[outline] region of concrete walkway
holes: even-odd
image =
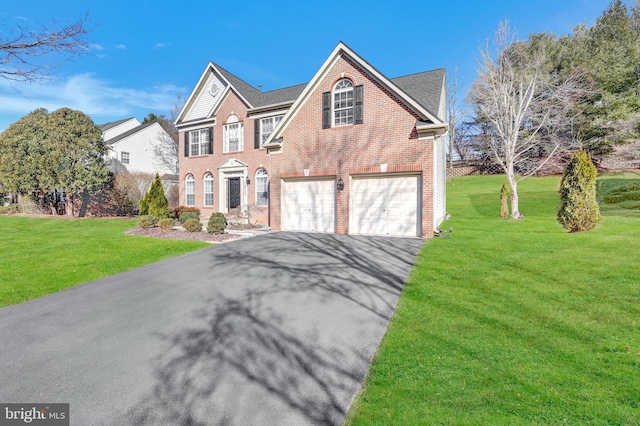
[[[0,401],[23,403],[70,403],[71,425],[273,425],[342,424],[345,412],[362,384],[372,357],[386,329],[403,284],[422,241],[417,239],[376,238],[279,232],[235,241],[157,263],[18,305],[0,309]]]

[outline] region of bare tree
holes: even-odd
[[[486,49],[480,51],[480,58],[478,66],[478,78],[471,87],[470,100],[475,107],[476,119],[484,125],[486,130],[486,142],[490,151],[504,170],[511,191],[511,217],[521,219],[517,187],[518,182],[532,175],[546,164],[557,152],[561,145],[571,139],[566,137],[567,127],[571,121],[570,112],[572,107],[585,93],[578,83],[582,83],[576,75],[572,76],[563,81],[556,81],[555,73],[545,73],[544,68],[545,53],[543,47],[529,50],[522,42],[516,42],[507,22],[500,22],[492,47],[487,41]]]
[[[460,122],[462,110],[462,106],[458,102],[459,97],[458,74],[457,65],[452,73],[452,78],[447,80],[447,111],[449,127],[449,141],[448,145],[449,161],[449,168],[453,168],[453,155],[456,151],[455,146],[457,139],[457,133],[460,127]]]
[[[182,106],[181,98],[179,95],[175,104],[171,111],[171,115],[168,119],[162,115],[158,116],[151,114],[146,118],[144,122],[151,121],[156,121],[162,126],[166,133],[156,141],[153,147],[153,156],[155,165],[164,169],[171,170],[174,174],[178,174],[179,146],[178,142],[179,132],[175,125],[177,118]]]
[[[16,31],[4,31],[0,36],[0,77],[8,80],[19,81],[33,81],[46,77],[50,70],[58,67],[75,56],[89,53],[86,37],[89,31],[87,27],[87,15],[84,18],[75,23],[59,28],[54,20],[50,27],[43,25],[37,31],[18,26]]]

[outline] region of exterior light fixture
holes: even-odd
[[[340,177],[337,182],[337,190],[340,191],[344,190],[344,182],[342,178]]]
[[[249,185],[250,183],[250,177],[248,176],[246,176],[245,181],[246,181],[246,185]]]

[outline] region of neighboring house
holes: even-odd
[[[164,138],[170,137],[158,122],[142,124],[135,118],[128,118],[122,120],[106,123],[99,126],[102,131],[103,138],[108,149],[105,159],[106,164],[110,171],[117,173],[127,171],[137,171],[164,174],[175,174],[177,170],[169,170],[157,164],[154,159],[154,147]]]
[[[181,204],[198,207],[205,218],[214,212],[230,213],[250,211],[252,219],[270,225],[273,230],[304,231],[351,234],[430,237],[445,217],[445,135],[448,127],[445,121],[445,71],[440,69],[389,79],[343,43],[339,43],[308,83],[266,92],[261,92],[214,63],[209,63],[178,117],[176,124],[180,134],[180,188]]]

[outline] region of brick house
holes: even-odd
[[[308,83],[263,93],[214,63],[209,63],[178,117],[176,124],[180,134],[180,191],[182,204],[199,207],[204,218],[215,212],[251,211],[251,219],[269,225],[273,230],[306,231],[352,234],[430,237],[445,217],[445,138],[447,127],[445,120],[445,71],[440,69],[389,79],[343,43],[339,43]]]

